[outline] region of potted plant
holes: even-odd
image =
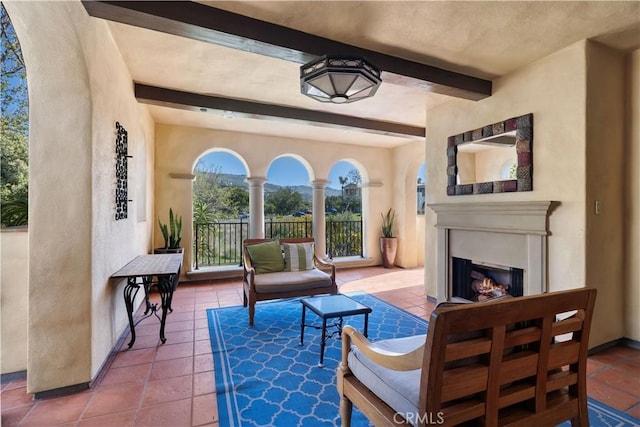
[[[169,216],[169,224],[163,224],[158,217],[158,220],[160,228],[164,241],[164,247],[155,249],[154,253],[158,254],[171,253],[180,253],[184,250],[180,245],[181,240],[182,222],[182,216],[175,216],[171,208],[170,207]]]
[[[395,220],[395,213],[392,207],[384,214],[381,213],[382,221],[382,236],[380,239],[380,247],[382,258],[382,263],[384,268],[393,268],[396,256],[398,244],[398,238],[393,236],[393,228]]]

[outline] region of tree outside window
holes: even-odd
[[[1,110],[0,119],[1,132],[0,137],[1,162],[0,169],[0,204],[2,208],[1,223],[3,227],[28,225],[28,97],[25,65],[18,40],[8,15],[3,5],[1,5],[1,49],[0,106]]]

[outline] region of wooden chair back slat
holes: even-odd
[[[492,343],[491,350],[489,357],[489,375],[488,380],[484,394],[486,404],[485,409],[486,413],[485,418],[486,425],[494,425],[498,423],[499,399],[501,382],[500,381],[500,367],[504,354],[504,347],[506,331],[506,323],[495,327],[491,329],[491,339]]]
[[[482,364],[475,364],[449,370],[443,371],[443,385],[439,394],[441,402],[447,402],[466,397],[472,396],[476,393],[486,390],[489,374],[489,370],[487,366]]]
[[[500,384],[507,384],[536,375],[538,360],[538,354],[532,351],[519,351],[519,352],[505,356],[501,364]]]
[[[449,344],[446,352],[445,361],[450,362],[489,353],[492,345],[491,340],[485,337],[481,337],[470,341]]]
[[[500,409],[513,405],[520,402],[526,401],[535,397],[535,387],[528,383],[521,383],[510,387],[504,388],[500,391],[499,401],[498,405]]]
[[[576,373],[568,371],[562,371],[552,374],[550,374],[548,379],[547,386],[547,391],[554,391],[572,385],[577,384],[578,379],[578,375]]]
[[[450,425],[456,425],[461,424],[467,420],[471,419],[475,419],[482,416],[485,411],[485,405],[484,401],[478,399],[474,400],[469,399],[459,404],[455,404],[441,410],[442,418]]]
[[[541,334],[540,329],[536,327],[527,327],[522,329],[518,329],[508,332],[505,339],[505,348],[511,348],[539,341]]]

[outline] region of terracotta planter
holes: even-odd
[[[388,237],[390,238],[380,237],[380,249],[382,257],[382,263],[384,268],[393,268],[394,266],[397,251],[398,243],[398,237]]]

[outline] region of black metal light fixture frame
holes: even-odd
[[[353,102],[373,96],[381,83],[381,72],[364,58],[325,55],[300,67],[300,79],[301,93],[319,101],[340,104]]]

